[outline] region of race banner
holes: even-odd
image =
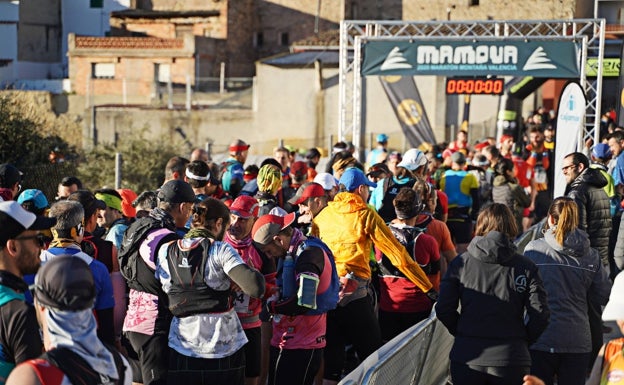
[[[492,75],[526,76],[552,78],[578,78],[580,74],[580,44],[567,40],[556,41],[552,40],[545,41],[523,40],[492,41],[482,40],[476,42],[470,41],[416,40],[398,41],[370,40],[363,45],[364,58],[361,71],[362,76],[375,75],[412,75],[481,76],[485,73]]]
[[[585,122],[586,104],[586,100],[584,92],[578,82],[568,82],[562,91],[558,105],[558,113],[556,121],[555,159],[554,174],[555,178],[554,191],[554,197],[558,197],[563,195],[565,191],[566,185],[565,177],[561,171],[563,163],[563,158],[568,154],[577,151],[578,146]]]
[[[435,144],[436,142],[431,126],[424,108],[420,94],[412,76],[386,76],[380,78],[381,83],[389,99],[395,113],[400,123],[403,132],[410,147],[417,147],[424,143]]]

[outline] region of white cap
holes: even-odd
[[[313,181],[319,184],[324,187],[322,188],[325,190],[330,190],[333,188],[338,186],[338,183],[334,176],[328,173],[318,173],[314,179]]]
[[[619,319],[624,319],[624,274],[620,273],[616,277],[612,286],[609,300],[602,314],[602,319],[606,321],[618,320]]]
[[[414,171],[421,167],[426,165],[428,161],[424,153],[417,149],[413,148],[406,151],[402,158],[401,162],[396,167],[402,167],[407,169],[410,171]]]

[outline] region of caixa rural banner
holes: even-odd
[[[557,78],[578,78],[580,74],[580,44],[567,40],[516,40],[501,41],[480,40],[476,41],[426,40],[392,41],[372,40],[366,41],[363,45],[364,58],[361,73],[363,75],[430,75],[463,76],[503,75]]]

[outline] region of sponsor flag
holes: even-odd
[[[470,95],[464,95],[464,105],[463,116],[461,125],[461,129],[467,131],[468,131],[469,126],[470,110],[471,99]]]
[[[404,134],[410,147],[417,147],[424,143],[435,144],[436,142],[432,129],[425,110],[417,87],[412,76],[386,76],[380,78],[381,83],[388,97],[402,128]]]
[[[554,197],[558,197],[564,194],[566,186],[565,178],[561,170],[563,163],[563,158],[568,154],[577,151],[578,146],[581,141],[582,129],[585,123],[586,104],[586,100],[584,92],[578,82],[569,81],[562,91],[558,105],[558,113],[556,121],[555,162],[554,177],[555,175],[554,193]]]

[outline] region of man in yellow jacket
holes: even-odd
[[[327,244],[334,254],[338,274],[341,278],[341,299],[336,309],[329,312],[327,319],[327,344],[325,350],[324,384],[332,384],[340,381],[344,360],[344,348],[347,343],[353,344],[361,361],[380,347],[382,343],[379,326],[372,303],[367,294],[371,279],[370,256],[373,245],[377,246],[392,262],[400,271],[432,299],[436,299],[437,295],[426,275],[404,248],[395,238],[380,216],[366,204],[369,197],[369,187],[375,187],[375,183],[369,181],[362,171],[356,168],[349,168],[342,175],[339,182],[341,191],[313,220],[313,231]]]

